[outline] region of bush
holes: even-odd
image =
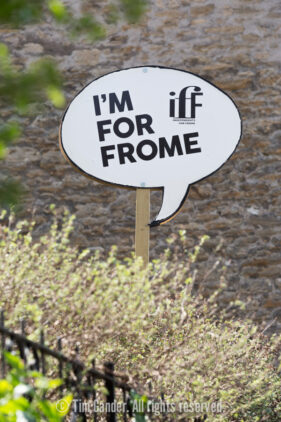
[[[206,299],[191,293],[193,280],[190,274],[190,269],[204,241],[193,252],[179,259],[171,259],[169,249],[161,259],[153,261],[145,270],[140,259],[128,258],[123,261],[117,259],[114,247],[106,259],[100,259],[98,252],[93,254],[87,250],[81,251],[71,246],[69,238],[74,218],[66,215],[61,223],[56,218],[49,233],[36,242],[32,240],[32,226],[25,222],[18,222],[14,228],[2,226],[2,239],[0,245],[1,272],[0,277],[1,295],[0,306],[4,308],[9,319],[7,324],[14,327],[20,317],[28,317],[31,336],[37,338],[39,327],[44,325],[49,339],[54,340],[57,335],[64,335],[64,344],[70,351],[76,342],[80,342],[82,358],[96,358],[99,363],[109,359],[115,362],[117,371],[129,371],[136,383],[137,391],[147,391],[149,383],[153,383],[153,395],[159,395],[163,390],[167,401],[175,403],[185,402],[214,403],[222,402],[222,412],[208,414],[208,421],[281,421],[281,381],[277,366],[281,342],[279,337],[265,338],[252,324],[240,321],[226,320],[216,304],[217,293]]]

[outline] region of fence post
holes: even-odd
[[[108,394],[106,400],[106,418],[107,422],[116,422],[116,414],[114,410],[115,395],[114,370],[114,364],[110,362],[106,362],[104,365],[104,371],[106,375],[110,376],[113,380],[105,380],[105,386],[108,392]]]
[[[26,351],[25,343],[20,341],[19,343],[18,341],[18,346],[20,353],[20,355],[23,360],[25,365],[27,364],[27,360]],[[22,336],[25,336],[25,319],[23,318],[21,318],[20,321],[21,332]]]
[[[58,374],[60,379],[62,380],[63,378],[63,365],[61,359],[59,359],[58,368]],[[61,352],[62,354],[62,341],[61,337],[58,337],[57,340],[57,348],[60,354]],[[63,391],[63,385],[60,386],[60,391]]]
[[[3,332],[1,335],[1,361],[2,359],[1,366],[2,378],[6,377],[5,376],[5,359],[4,355],[5,345],[5,336]],[[5,311],[1,310],[0,319],[0,325],[3,329],[4,327],[5,321],[4,312]]]
[[[127,420],[127,393],[125,387],[123,390],[122,388],[123,402],[124,409],[123,412],[123,418],[124,422],[127,422],[128,418]]]
[[[72,368],[74,373],[76,377],[75,386],[77,397],[73,402],[74,404],[74,408],[72,413],[72,417],[71,421],[76,421],[80,417],[81,422],[85,422],[87,421],[86,410],[84,406],[83,399],[84,397],[83,392],[80,391],[80,385],[83,386],[82,382],[83,376],[83,372],[80,366],[78,365],[73,365]],[[80,355],[79,343],[76,343],[75,348],[75,357],[76,361],[79,361]]]
[[[163,407],[161,408],[162,418],[163,422],[167,421],[166,413],[166,409],[165,396],[164,392],[161,392],[161,404],[163,404]]]
[[[62,362],[60,358],[59,361],[58,370],[59,378],[61,378],[62,380],[63,374]],[[58,337],[57,340],[57,348],[60,354],[62,351],[62,341],[61,337]]]
[[[95,378],[93,374],[91,377],[92,391],[92,395],[93,401],[95,404],[96,400],[96,396],[95,381],[96,383]],[[95,369],[95,359],[92,359],[91,363],[92,365],[92,369]],[[93,418],[94,416],[94,422],[97,422],[97,412],[94,412]]]
[[[20,321],[21,329],[21,333],[24,337],[26,333],[25,332],[26,322],[24,318],[21,318]]]
[[[46,373],[46,368],[45,361],[45,357],[43,352],[41,352],[41,358],[42,374],[45,375]],[[41,330],[40,335],[40,343],[43,347],[45,344],[45,339],[44,332],[45,331]]]

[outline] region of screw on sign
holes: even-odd
[[[132,68],[111,73],[94,80],[83,89],[72,101],[64,114],[60,130],[60,146],[65,157],[79,170],[98,181],[123,187],[137,189],[136,244],[136,254],[141,255],[146,263],[148,259],[149,227],[149,189],[163,189],[163,198],[160,210],[150,226],[161,225],[172,219],[181,208],[188,194],[189,186],[203,179],[218,170],[234,152],[241,138],[242,124],[238,109],[230,97],[211,83],[192,73],[181,70],[154,66]]]

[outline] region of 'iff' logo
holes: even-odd
[[[174,121],[177,121],[185,123],[194,124],[196,115],[196,107],[202,107],[203,104],[197,103],[197,97],[203,95],[200,87],[196,86],[187,86],[180,91],[179,97],[174,98],[170,99],[170,117],[172,117]],[[170,92],[170,97],[175,97],[176,93],[174,91]]]

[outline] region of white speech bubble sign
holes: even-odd
[[[146,66],[117,71],[103,76],[89,83],[72,101],[64,114],[60,130],[60,146],[67,159],[79,170],[98,181],[129,188],[163,188],[162,205],[157,217],[150,225],[163,224],[175,216],[182,206],[189,190],[189,186],[214,173],[226,162],[236,149],[242,134],[242,123],[238,109],[232,99],[224,92],[199,76],[186,71],[158,66]]]

